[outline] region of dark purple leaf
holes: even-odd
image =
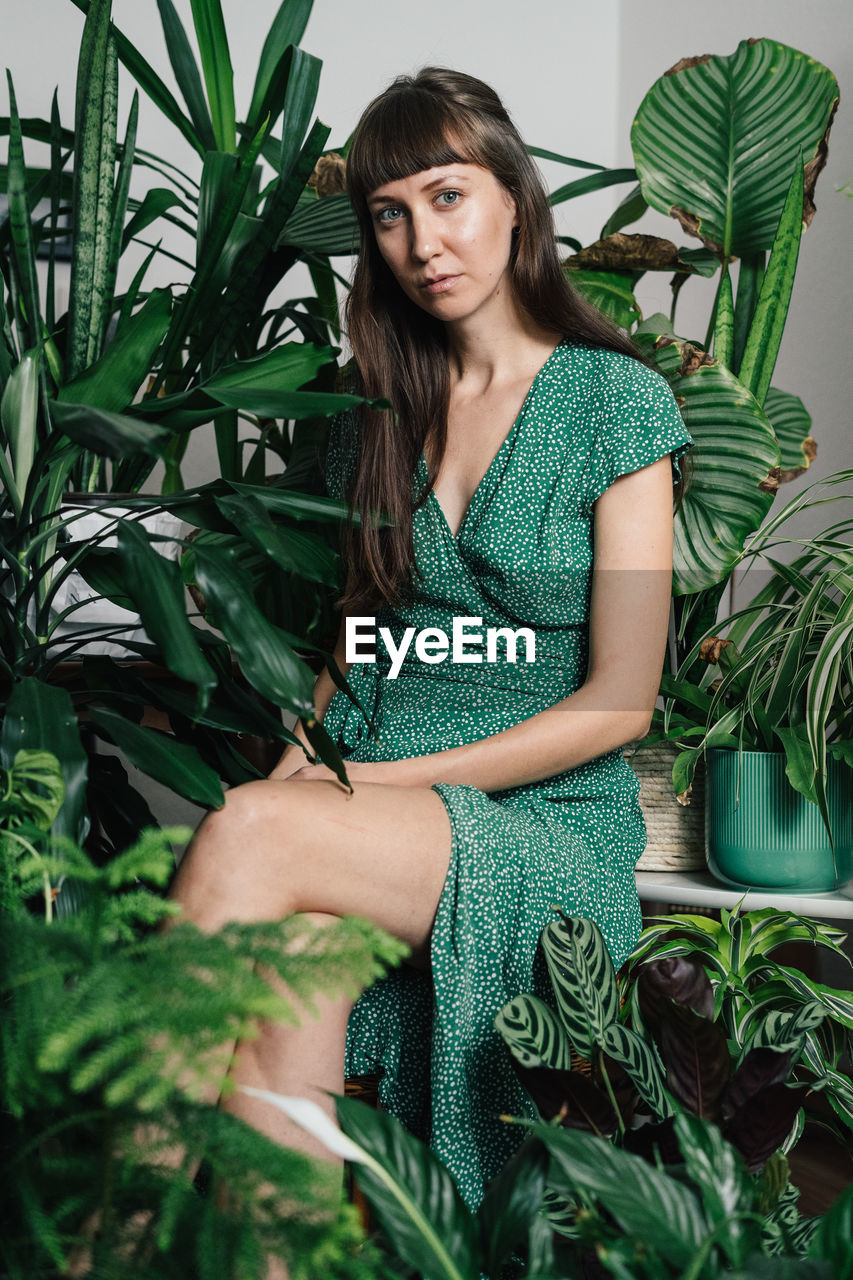
[[[529,1092],[541,1115],[547,1121],[564,1112],[561,1122],[564,1127],[602,1134],[612,1134],[618,1127],[617,1115],[608,1097],[587,1077],[576,1072],[539,1067],[524,1067],[514,1061],[513,1066],[523,1087]]]
[[[656,1164],[659,1158],[664,1164],[681,1164],[684,1158],[680,1150],[674,1131],[674,1116],[670,1116],[662,1122],[642,1125],[638,1128],[630,1130],[625,1136],[623,1148],[642,1157],[652,1164]]]
[[[666,1070],[666,1085],[674,1097],[694,1114],[710,1119],[718,1118],[720,1100],[731,1074],[731,1061],[726,1035],[722,1027],[681,1004],[670,1001],[661,1005],[659,1038],[661,1054]]]
[[[723,1119],[727,1121],[750,1099],[765,1088],[778,1083],[784,1083],[788,1079],[792,1054],[788,1051],[780,1051],[765,1046],[752,1049],[746,1056],[729,1082],[722,1099],[721,1110]]]
[[[700,963],[691,957],[676,956],[656,959],[642,965],[639,970],[637,982],[638,996],[642,1017],[652,1031],[656,1031],[660,1023],[663,1006],[667,1000],[673,1000],[692,1009],[695,1013],[709,1020],[714,1017],[714,1002],[713,991],[706,972]]]
[[[794,1121],[808,1091],[808,1085],[790,1089],[784,1083],[775,1083],[749,1098],[723,1126],[723,1135],[742,1155],[750,1173],[754,1173],[761,1169],[766,1161],[779,1147],[792,1128]]]

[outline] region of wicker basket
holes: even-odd
[[[637,774],[641,783],[640,802],[647,829],[647,846],[636,868],[641,871],[662,870],[685,871],[705,868],[705,846],[704,823],[705,793],[704,758],[698,760],[689,797],[686,804],[679,803],[674,794],[672,783],[672,766],[678,750],[674,743],[664,742],[641,746],[642,740],[637,740],[624,747],[625,758]]]

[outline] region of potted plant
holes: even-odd
[[[703,669],[695,658],[695,639],[714,625],[722,598],[746,541],[767,516],[780,485],[802,475],[816,454],[810,418],[800,398],[771,384],[795,274],[801,233],[814,220],[814,186],[825,162],[827,139],[838,101],[837,81],[827,67],[778,41],[762,38],[742,41],[734,53],[682,59],[652,85],[635,114],[631,137],[636,170],[622,171],[622,180],[638,179],[593,245],[575,248],[564,264],[576,286],[628,331],[673,389],[696,445],[687,458],[690,481],[675,522],[672,626],[661,691],[665,695],[669,679],[697,682]],[[692,811],[666,799],[659,786],[644,808],[650,839],[643,867],[702,865],[702,814],[694,812],[703,781],[701,770],[695,780]],[[677,328],[677,303],[686,281],[698,275],[719,279],[705,334],[686,336]],[[671,274],[673,300],[670,314],[643,318],[633,288],[647,270]],[[657,720],[631,759],[641,778],[672,768],[674,749],[661,737]],[[698,247],[624,231],[650,207],[674,217]],[[580,193],[604,174],[581,179],[553,193],[554,202]],[[683,806],[691,803],[690,790],[674,788]],[[691,123],[673,133],[672,119]],[[733,285],[733,264],[738,261],[737,286]]]
[[[255,734],[280,744],[296,740],[282,725],[278,708],[312,719],[313,666],[327,659],[324,629],[338,564],[330,532],[346,508],[320,495],[315,453],[320,423],[358,400],[331,392],[337,353],[327,339],[335,327],[318,298],[264,310],[268,293],[312,239],[307,254],[320,275],[343,232],[340,210],[306,186],[329,130],[309,125],[321,63],[295,48],[309,10],[280,15],[265,43],[246,126],[229,125],[222,28],[194,10],[212,103],[194,96],[184,33],[166,0],[160,7],[171,56],[180,65],[201,133],[191,126],[204,162],[199,192],[184,178],[177,197],[157,187],[138,203],[128,195],[134,163],[173,172],[137,145],[135,98],[122,146],[117,144],[114,91],[119,60],[130,65],[150,93],[185,120],[173,98],[111,22],[108,1],[88,4],[81,45],[75,130],[63,129],[55,102],[49,121],[19,120],[10,76],[9,218],[0,235],[4,320],[0,341],[1,613],[6,748],[59,749],[67,792],[55,833],[101,841],[106,854],[154,819],[117,757],[96,751],[99,741],[115,742],[144,771],[199,805],[222,804],[222,785],[262,775],[236,748],[236,734]],[[203,567],[206,598],[240,599],[243,617],[218,607],[219,630],[201,630],[187,616],[180,570],[157,553],[163,538],[145,533],[142,518],[153,498],[137,494],[159,456],[166,462],[166,489],[179,486],[179,462],[187,432],[211,420],[217,427],[222,476],[200,490],[156,495],[153,508],[166,508],[219,544],[193,548],[194,562]],[[177,207],[200,242],[186,291],[144,288],[155,246],[123,295],[115,287],[121,252],[159,216],[173,216]],[[79,613],[80,599],[58,609],[55,604],[76,572],[102,598],[144,613],[145,639],[131,642],[136,665],[80,654],[87,641],[113,639],[120,628],[94,622],[60,638],[60,631]],[[62,511],[68,491],[97,491],[96,506],[125,511],[116,551],[107,548],[106,533],[75,538],[81,514]],[[55,297],[56,253],[71,197],[71,284],[69,312],[59,316]],[[51,142],[50,169],[29,174],[24,161],[24,131]],[[270,449],[296,463],[276,493],[264,484],[264,458]],[[247,462],[241,456],[236,420],[246,410],[259,430]],[[280,173],[261,191],[257,159],[272,146]],[[206,151],[205,114],[219,120],[221,150]],[[35,265],[39,251],[48,256],[47,286],[42,300]],[[245,655],[246,620],[268,641]],[[57,905],[60,912],[75,902],[69,877]],[[261,610],[272,598],[281,601],[270,622]],[[139,722],[154,711],[167,732]],[[50,200],[46,218],[36,214],[42,194]],[[269,132],[282,119],[281,139]]]
[[[101,867],[71,840],[55,841],[50,832],[63,802],[63,774],[51,753],[22,750],[0,768],[0,987],[3,1003],[2,1027],[4,1226],[0,1248],[0,1270],[10,1280],[60,1275],[85,1219],[97,1209],[100,1229],[91,1244],[91,1274],[211,1279],[227,1274],[261,1274],[265,1254],[285,1260],[292,1275],[330,1275],[346,1280],[383,1275],[376,1250],[364,1240],[353,1206],[341,1203],[340,1178],[319,1162],[273,1143],[240,1120],[199,1099],[206,1080],[219,1079],[233,1038],[253,1035],[260,1019],[293,1016],[293,1003],[272,987],[247,960],[259,958],[302,1001],[321,989],[355,993],[399,959],[402,944],[366,921],[349,918],[320,931],[300,915],[271,926],[232,925],[209,937],[178,921],[167,933],[152,928],[176,911],[159,893],[173,871],[172,846],[188,837],[182,829],[146,830]],[[64,875],[88,886],[86,901],[75,914],[57,919],[54,894]],[[222,1176],[230,1189],[226,1203],[208,1188]],[[161,1156],[171,1145],[186,1151],[178,1165]],[[192,1181],[199,1161],[205,1163],[205,1180]]]
[[[786,537],[786,523],[803,511],[832,503],[850,503],[843,489],[853,475],[845,470],[807,487],[749,540],[741,562],[765,584],[749,604],[717,623],[711,634],[700,635],[685,662],[705,664],[701,680],[667,679],[665,710],[659,714],[659,733],[680,745],[673,773],[676,789],[685,790],[702,755],[708,759],[707,851],[711,872],[730,883],[805,892],[832,890],[853,878],[853,739],[851,667],[853,651],[853,520],[846,514],[819,535],[810,539]],[[798,548],[792,560],[779,561],[777,549]]]
[[[779,1269],[793,1276],[846,1277],[851,1259],[848,1225],[853,1187],[821,1218],[800,1217],[784,1151],[798,1140],[803,1097],[821,1081],[793,1074],[812,1062],[814,1039],[829,1023],[850,1026],[847,994],[823,990],[802,994],[797,971],[776,967],[768,954],[784,941],[805,937],[836,950],[838,931],[781,912],[731,914],[724,927],[680,938],[686,916],[664,935],[664,923],[648,931],[617,979],[599,931],[590,920],[562,917],[546,927],[541,938],[554,1000],[523,994],[503,1007],[496,1020],[532,1105],[528,1117],[502,1117],[528,1129],[515,1154],[490,1185],[475,1213],[465,1205],[441,1160],[394,1119],[351,1099],[338,1099],[339,1131],[315,1105],[300,1099],[263,1095],[348,1160],[372,1209],[382,1245],[430,1280],[475,1280],[480,1274],[565,1277],[614,1275],[619,1280],[736,1276],[757,1280]],[[735,955],[741,940],[747,943],[742,965]],[[728,1018],[740,1006],[734,1038]]]

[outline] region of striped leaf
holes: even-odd
[[[603,1046],[608,1055],[623,1067],[634,1083],[638,1091],[657,1117],[664,1119],[674,1113],[672,1101],[664,1087],[662,1070],[655,1053],[643,1038],[630,1029],[618,1023],[613,1023],[604,1030]]]
[[[116,48],[109,34],[111,0],[92,0],[85,22],[78,64],[75,116],[75,144],[73,221],[75,229],[71,268],[67,370],[72,378],[94,361],[106,320],[105,288],[107,283],[113,207],[116,141],[117,72]]]
[[[719,363],[733,369],[734,311],[732,284],[727,262],[722,270],[717,302],[713,346],[713,354]]]
[[[493,1023],[503,1037],[515,1059],[524,1067],[544,1067],[569,1071],[571,1063],[571,1045],[559,1020],[549,1006],[536,996],[524,993],[501,1008]]]
[[[763,408],[772,426],[780,447],[780,483],[785,483],[799,476],[809,468],[816,455],[816,444],[811,435],[812,420],[801,399],[793,394],[770,386]]]
[[[632,289],[632,274],[628,272],[587,270],[578,269],[567,271],[568,280],[580,294],[619,327],[629,329],[642,318],[639,307]]]
[[[27,339],[22,345],[35,347],[41,339],[41,325],[33,239],[30,218],[26,171],[24,161],[21,122],[19,118],[11,73],[6,69],[10,103],[7,187],[10,225],[13,251],[12,260],[26,315],[16,319],[23,324]]]
[[[344,193],[330,195],[320,199],[310,190],[301,196],[296,208],[286,222],[277,245],[290,245],[300,250],[326,255],[350,255],[358,251],[359,233],[358,223],[348,195]]]
[[[803,175],[799,160],[794,160],[794,172],[780,218],[767,268],[764,275],[738,374],[740,380],[753,394],[760,405],[764,404],[780,346],[792,292],[803,227],[802,213]]]
[[[556,999],[558,1013],[573,1046],[582,1057],[592,1061],[596,1050],[602,1044],[604,1030],[618,1018],[619,996],[613,965],[601,932],[593,921],[582,917],[564,917],[546,926],[542,933],[541,942]]]
[[[689,1188],[638,1156],[626,1152],[590,1134],[539,1124],[531,1129],[549,1149],[552,1159],[548,1187],[558,1192],[571,1194],[576,1190],[599,1201],[625,1232],[640,1239],[678,1268],[686,1267],[703,1243],[709,1228],[697,1196]]]
[[[838,99],[838,84],[828,68],[797,50],[771,39],[742,40],[733,55],[707,55],[683,60],[654,83],[637,111],[631,134],[635,163],[644,196],[652,208],[677,217],[685,229],[725,257],[751,254],[771,247],[789,186],[794,155],[809,166],[807,218],[811,221],[810,193],[825,161],[825,141]]]
[[[754,397],[726,367],[711,360],[689,344],[676,340],[653,352],[658,369],[668,379],[695,444],[692,453],[696,468],[675,522],[673,585],[674,594],[691,594],[724,581],[742,554],[745,540],[759,527],[771,506],[776,486],[775,471],[779,464],[779,449],[771,424]]]

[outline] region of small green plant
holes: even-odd
[[[294,1019],[293,1007],[261,977],[262,970],[278,975],[308,1008],[316,991],[358,991],[402,957],[403,945],[365,921],[346,919],[319,931],[301,916],[259,926],[230,925],[210,937],[179,921],[163,932],[154,928],[177,910],[158,894],[174,870],[173,846],[189,837],[187,829],[145,830],[131,846],[100,868],[74,842],[48,834],[63,788],[56,758],[21,750],[10,770],[0,770],[0,858],[3,862],[0,943],[2,1049],[4,1221],[0,1257],[9,1280],[26,1280],[62,1268],[85,1220],[97,1213],[100,1231],[92,1244],[92,1275],[216,1279],[226,1275],[261,1275],[267,1253],[286,1260],[293,1277],[329,1276],[371,1280],[385,1273],[327,1167],[275,1144],[235,1118],[199,1100],[204,1087],[223,1078],[234,1040],[254,1036],[260,1018]],[[86,897],[75,914],[60,920],[51,913],[52,893],[66,875],[87,886]],[[229,1187],[228,1205],[193,1184],[199,1161],[213,1182],[223,1179]],[[177,1168],[162,1157],[175,1148],[185,1153]]]

